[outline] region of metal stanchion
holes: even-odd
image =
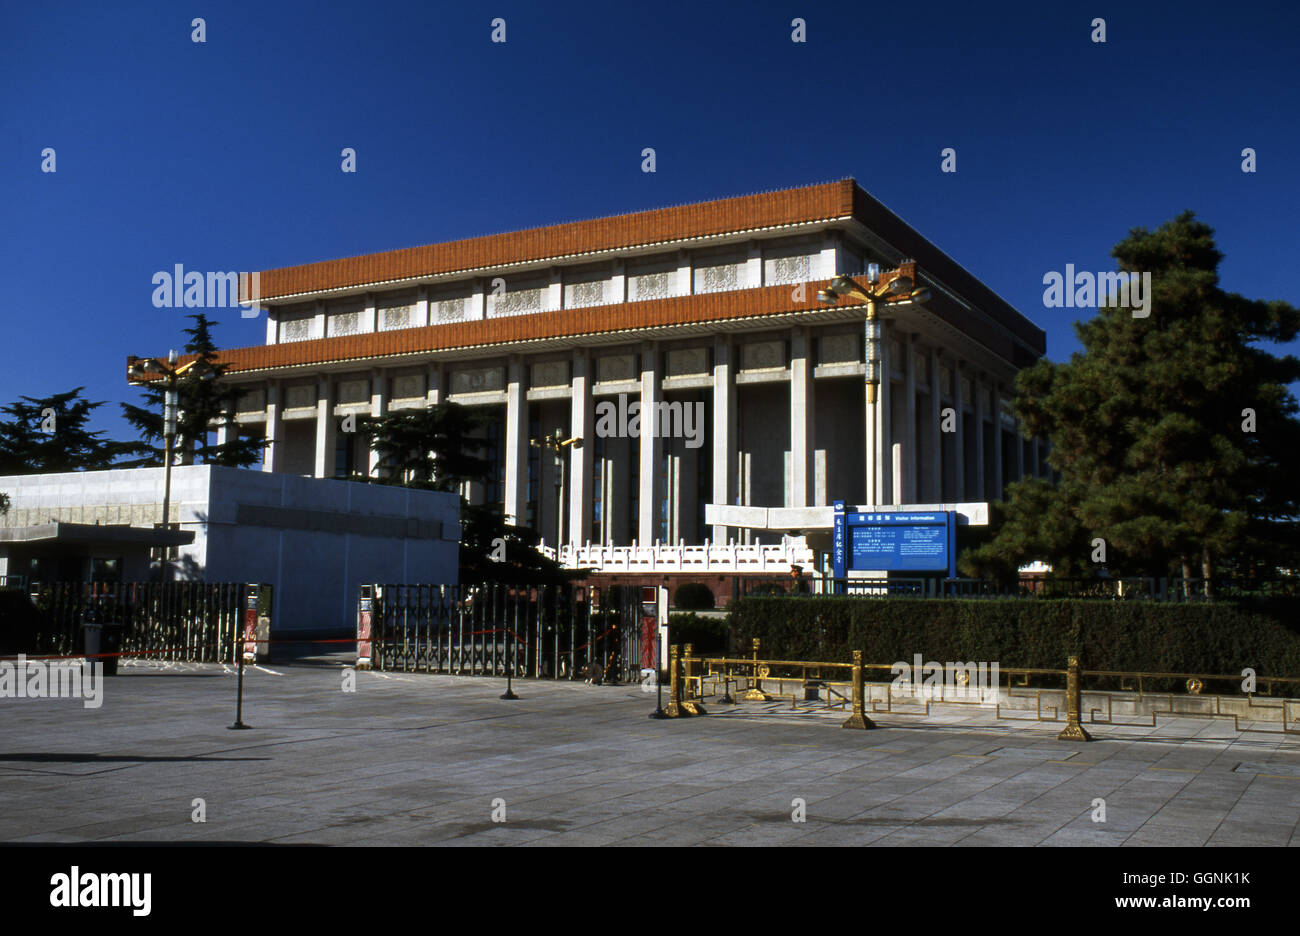
[[[853,658],[852,673],[852,698],[853,714],[842,724],[842,728],[869,729],[876,727],[866,714],[865,709],[865,682],[862,651],[856,650],[851,653]]]
[[[236,641],[235,648],[238,658],[237,689],[237,710],[235,723],[229,726],[229,730],[240,730],[252,728],[242,722],[242,691],[244,675],[244,656],[242,650],[241,641]]]
[[[1081,723],[1081,693],[1079,663],[1077,656],[1070,656],[1068,660],[1066,698],[1067,725],[1058,736],[1058,740],[1081,741],[1087,742],[1093,740]]]
[[[718,700],[720,704],[725,704],[732,705],[737,704],[737,700],[731,696],[730,688],[733,681],[731,677],[724,674],[723,680],[724,690],[722,697]]]
[[[503,700],[517,700],[520,698],[512,691],[512,679],[514,670],[517,664],[517,660],[518,640],[515,634],[510,628],[506,628],[507,638],[510,642],[511,654],[511,658],[507,668],[507,689],[505,693],[499,697]]]
[[[660,672],[659,668],[662,649],[661,645],[662,637],[661,629],[656,621],[655,635],[656,633],[654,666],[656,683],[656,709],[648,717],[652,719],[664,719],[670,717],[663,708],[662,701],[662,681],[659,677]]]
[[[767,666],[758,664],[758,659],[761,643],[760,638],[752,638],[752,673],[750,687],[747,692],[743,694],[741,698],[746,701],[756,701],[765,702],[771,700],[771,696],[762,689],[762,678],[767,675]]]
[[[242,730],[252,727],[242,723],[242,693],[246,652],[251,640],[254,654],[256,650],[256,631],[260,599],[259,586],[255,583],[246,584],[244,619],[239,629],[243,633],[237,633],[234,645],[234,652],[237,658],[237,703],[236,720],[229,728],[233,730]]]
[[[682,704],[681,686],[679,677],[680,661],[680,647],[673,644],[670,648],[670,700],[666,713],[669,718],[689,717],[691,713],[684,708]]]
[[[690,715],[703,715],[707,714],[702,704],[695,698],[692,679],[694,675],[693,668],[693,644],[685,644],[684,649],[684,656],[682,664],[684,669],[683,690],[684,698],[680,704]]]

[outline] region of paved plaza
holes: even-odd
[[[341,657],[311,665],[274,663],[246,671],[244,719],[254,729],[234,732],[234,671],[224,666],[131,663],[106,683],[102,707],[87,710],[79,700],[0,699],[0,842],[33,842],[525,845],[1300,845],[1300,737],[1232,731],[1230,722],[1175,718],[1145,727],[1093,726],[1094,743],[1057,742],[1060,724],[996,721],[985,710],[954,707],[931,716],[879,715],[875,731],[841,730],[842,716],[794,716],[712,706],[708,717],[653,722],[654,696],[638,688],[530,681],[515,683],[520,701],[501,701],[502,680],[358,671],[354,692],[344,692]],[[206,822],[194,822],[195,799],[203,799]]]

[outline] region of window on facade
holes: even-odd
[[[358,464],[356,438],[354,434],[339,432],[336,438],[334,477],[339,478],[351,478],[358,470]]]
[[[489,478],[485,486],[485,504],[504,504],[505,466],[502,442],[503,424],[500,420],[494,420],[486,426],[486,441],[483,447],[483,456],[493,467],[490,471]]]

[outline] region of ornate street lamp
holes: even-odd
[[[867,302],[865,341],[867,403],[875,404],[881,377],[880,347],[882,336],[881,320],[877,313],[877,302],[887,305],[908,302],[922,304],[930,299],[930,291],[924,287],[916,288],[913,279],[899,271],[882,284],[878,264],[869,264],[867,276],[869,289],[863,289],[848,275],[837,275],[827,289],[819,290],[817,297],[821,302],[836,305],[840,297],[850,297]]]
[[[169,516],[172,460],[174,443],[177,433],[178,411],[178,377],[190,373],[205,382],[216,378],[216,370],[198,358],[177,368],[178,352],[171,349],[166,364],[154,358],[143,359],[132,357],[128,360],[127,376],[130,381],[137,383],[147,383],[159,376],[164,377],[167,381],[164,399],[164,490],[162,516],[164,530],[170,530]],[[164,544],[159,569],[160,580],[165,581],[169,547]]]
[[[582,448],[583,440],[579,437],[564,438],[563,429],[557,428],[553,434],[540,439],[530,439],[528,444],[532,447],[552,450],[553,455],[554,481],[556,492],[557,525],[556,560],[560,564],[563,538],[564,520],[563,490],[564,478],[562,450],[566,447]]]

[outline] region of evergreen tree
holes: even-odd
[[[265,445],[263,438],[239,436],[235,419],[236,404],[243,391],[220,380],[229,365],[216,362],[217,348],[211,336],[212,322],[202,313],[189,316],[195,324],[183,330],[188,337],[184,352],[195,355],[213,376],[208,380],[191,370],[177,379],[178,413],[177,427],[180,464],[204,463],[236,467],[248,467],[258,462]],[[131,464],[134,466],[161,466],[164,462],[164,401],[166,390],[166,379],[156,379],[140,387],[144,405],[121,404],[124,416],[140,433],[147,455]],[[231,430],[227,442],[219,444],[210,439],[211,424],[229,423]]]
[[[495,466],[479,455],[471,433],[483,423],[473,410],[450,402],[425,409],[399,411],[358,422],[358,430],[379,456],[379,482],[449,492],[459,491],[466,482],[485,481]],[[461,582],[470,583],[488,582],[545,584],[565,582],[581,576],[538,552],[539,534],[528,528],[506,524],[501,504],[473,505],[462,495],[460,501],[461,535],[459,555]]]
[[[463,482],[486,479],[492,466],[476,454],[467,444],[473,431],[482,423],[471,409],[448,402],[425,409],[394,411],[384,416],[361,420],[357,429],[378,455],[380,476],[405,486],[445,491],[456,491]]]
[[[81,396],[82,386],[44,398],[23,397],[0,410],[11,418],[0,422],[0,475],[95,470],[122,466],[121,459],[141,453],[144,447],[139,443],[107,440],[103,431],[91,431],[88,427],[90,413],[104,403],[88,401]]]
[[[1062,365],[1043,360],[1019,374],[1015,407],[1027,435],[1051,440],[1050,464],[1061,474],[1059,485],[1030,482],[1010,486],[1008,502],[998,512],[1003,520],[992,539],[963,556],[963,570],[981,573],[1041,558],[1063,569],[1097,568],[1089,559],[1094,538],[1105,539],[1107,567],[1118,573],[1212,578],[1218,570],[1272,576],[1280,565],[1296,568],[1300,431],[1296,402],[1287,386],[1300,378],[1300,362],[1293,356],[1277,356],[1259,345],[1293,341],[1300,330],[1300,311],[1281,301],[1252,300],[1219,288],[1218,267],[1222,258],[1209,227],[1188,211],[1153,231],[1137,227],[1111,251],[1123,273],[1152,273],[1150,317],[1134,318],[1131,309],[1112,304],[1074,327],[1084,349]]]

